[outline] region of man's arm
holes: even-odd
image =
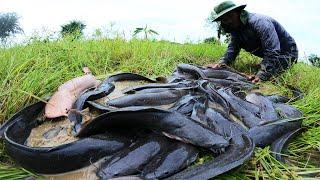
[[[277,66],[279,66],[278,58],[280,54],[280,44],[279,39],[277,33],[273,24],[270,19],[264,18],[266,19],[260,19],[254,23],[254,28],[261,39],[262,48],[264,52],[264,56],[262,61],[261,64],[261,68],[256,75],[259,79],[264,80],[268,80],[272,75],[276,73]]]
[[[237,42],[235,37],[231,36],[231,41],[228,46],[226,53],[225,53],[223,58],[220,61],[220,63],[223,63],[229,65],[233,62],[238,55],[240,51],[240,48],[238,42]]]

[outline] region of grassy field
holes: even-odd
[[[82,75],[82,67],[88,66],[96,77],[103,79],[109,74],[121,71],[138,73],[149,77],[164,76],[169,75],[178,63],[189,63],[201,65],[216,62],[224,53],[226,47],[213,44],[180,44],[163,41],[148,41],[136,40],[126,41],[122,39],[101,39],[99,40],[81,40],[77,41],[63,40],[49,42],[35,41],[23,46],[18,46],[8,49],[0,49],[0,123],[2,123],[16,112],[29,104],[49,96],[60,84],[76,76]],[[292,96],[291,92],[287,89],[287,85],[291,85],[302,90],[306,94],[303,99],[291,104],[300,109],[306,118],[303,123],[303,133],[290,144],[287,154],[291,164],[283,164],[275,160],[270,154],[269,146],[263,149],[257,148],[252,159],[243,166],[217,178],[222,179],[238,178],[243,179],[290,179],[311,178],[317,175],[320,179],[320,72],[320,68],[313,67],[299,62],[291,69],[269,82],[259,84],[264,94],[279,94]],[[31,173],[16,166],[3,151],[3,145],[0,141],[0,179],[23,179],[29,176],[36,176]],[[249,73],[254,73],[253,65],[260,60],[248,54],[242,52],[234,67],[239,70]]]

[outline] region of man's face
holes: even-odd
[[[221,23],[233,29],[235,29],[239,28],[241,24],[240,17],[240,13],[237,11],[231,11],[229,12],[224,15],[220,17]]]

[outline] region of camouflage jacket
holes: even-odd
[[[290,64],[292,59],[298,59],[298,52],[297,47],[295,41],[289,34],[277,21],[270,17],[258,14],[253,13],[249,13],[245,11],[241,15],[241,19],[243,26],[239,30],[235,31],[230,31],[231,37],[231,42],[229,43],[227,51],[221,61],[222,62],[228,64],[234,61],[238,54],[241,48],[245,49],[246,51],[263,58],[261,64],[261,68],[257,74],[260,79],[265,80],[269,79],[272,75],[279,71],[277,69],[281,61],[289,61]]]

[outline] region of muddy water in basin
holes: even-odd
[[[67,118],[64,118],[64,119],[56,121],[46,121],[42,124],[32,130],[27,140],[27,145],[31,147],[52,147],[56,146],[73,142],[77,140],[78,138],[72,136],[72,126],[70,122]]]

